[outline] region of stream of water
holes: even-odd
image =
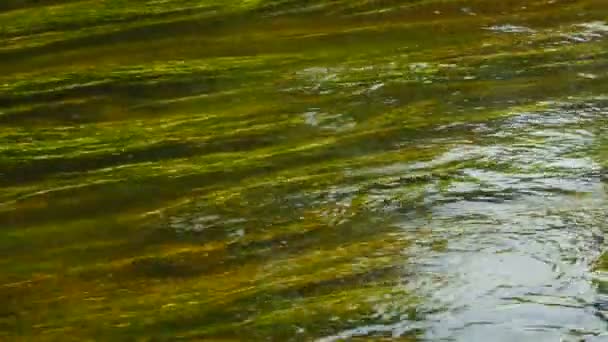
[[[224,0],[7,0],[0,7],[0,340],[89,340],[322,341],[363,340],[436,341],[608,341],[608,285],[606,169],[608,165],[608,6],[606,0],[385,0]]]

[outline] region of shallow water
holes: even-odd
[[[608,4],[603,0],[428,0],[408,1],[134,0],[7,0],[0,8],[0,340],[260,340],[547,341],[608,341],[608,259],[605,252],[608,97]]]

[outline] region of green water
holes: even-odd
[[[325,341],[349,340],[456,341],[598,341],[608,338],[608,257],[604,256],[608,203],[604,181],[608,159],[608,5],[605,0],[164,0],[3,0],[0,11],[0,341],[86,340]]]

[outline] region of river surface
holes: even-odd
[[[608,223],[608,1],[604,0],[221,0],[3,0],[0,6],[0,341],[124,340],[287,341],[397,340],[411,341],[608,341],[608,257],[604,255]]]

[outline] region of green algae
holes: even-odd
[[[536,147],[550,138],[485,136],[482,132],[521,116],[541,118],[568,105],[605,105],[592,96],[605,93],[606,32],[580,24],[606,20],[608,9],[601,1],[560,2],[550,6],[544,1],[513,1],[503,4],[487,1],[193,1],[24,1],[0,3],[0,62],[0,226],[0,268],[0,338],[34,340],[77,339],[309,340],[338,334],[348,329],[423,319],[416,311],[424,299],[405,285],[412,271],[413,245],[444,254],[452,248],[448,238],[403,230],[403,221],[432,215],[433,196],[444,202],[494,196],[503,201],[516,197],[516,189],[497,191],[467,172],[478,167],[514,176],[541,171],[547,176],[562,176],[563,168],[538,162],[525,170],[477,152],[450,157],[449,153],[463,145],[483,147],[501,142]],[[461,194],[452,187],[466,182],[481,188]],[[500,32],[502,24],[521,25],[523,32]],[[605,151],[598,146],[594,159],[604,165]],[[606,268],[604,257],[598,261],[598,270]],[[403,338],[416,339],[415,328]],[[570,156],[587,154],[577,149]]]

